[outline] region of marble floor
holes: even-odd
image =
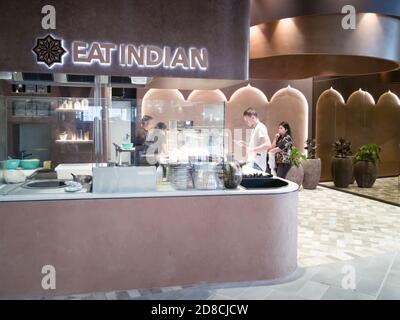
[[[378,199],[395,204],[400,205],[400,177],[390,177],[386,178],[378,178],[374,184],[372,188],[358,188],[356,181],[347,188],[336,188],[332,182],[324,182],[320,184],[323,185],[334,188],[341,191],[349,192],[361,195]]]
[[[180,299],[328,299],[400,299],[400,207],[391,205],[323,187],[319,187],[315,190],[300,190],[299,195],[299,214],[298,247],[299,270],[283,283],[263,281],[215,284],[201,283],[190,286],[147,289],[76,294],[67,296],[50,297],[54,299],[165,299],[171,300]],[[350,267],[352,271],[355,288],[343,288],[342,283]]]

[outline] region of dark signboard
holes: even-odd
[[[35,0],[23,0],[19,1],[5,0],[0,2],[0,11],[2,15],[0,22],[0,71],[46,72],[130,76],[176,77],[244,80],[248,78],[249,7],[249,0],[119,0],[115,1],[103,0],[51,0],[47,1]]]

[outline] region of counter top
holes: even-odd
[[[27,201],[65,200],[99,199],[132,198],[176,197],[218,196],[229,196],[252,195],[275,194],[283,194],[297,191],[299,189],[298,185],[290,181],[284,180],[290,184],[284,187],[263,189],[246,189],[240,186],[236,189],[210,190],[195,190],[191,189],[185,190],[175,190],[167,183],[158,186],[156,191],[129,193],[85,193],[87,192],[75,193],[62,192],[54,193],[36,193],[16,194],[1,194],[8,185],[0,185],[0,198],[0,202]]]

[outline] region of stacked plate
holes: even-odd
[[[186,190],[190,185],[191,177],[191,173],[190,166],[186,164],[180,164],[176,165],[171,165],[170,168],[170,180],[173,187],[178,190]]]

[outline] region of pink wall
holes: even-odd
[[[0,203],[0,258],[0,298],[23,297],[157,287],[190,284],[201,282],[223,282],[274,279],[289,275],[297,269],[297,208],[298,196],[297,192],[271,195],[254,195],[112,199],[20,202]],[[53,265],[56,269],[56,290],[44,291],[41,287],[43,265]]]

